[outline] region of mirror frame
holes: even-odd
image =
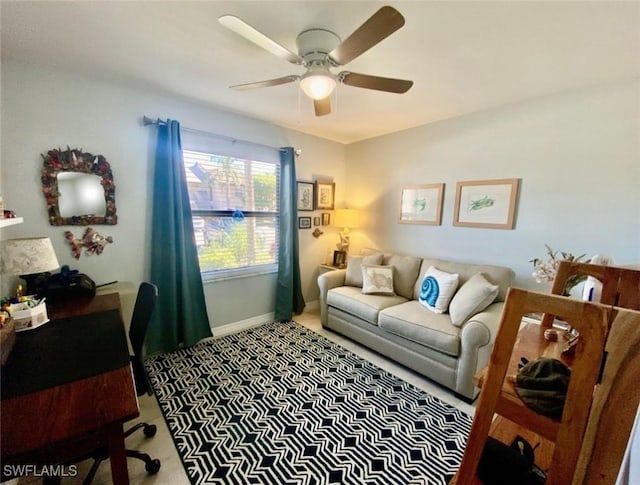
[[[50,224],[54,226],[73,225],[117,225],[117,218],[115,200],[115,186],[110,165],[102,155],[96,155],[67,147],[67,150],[53,149],[42,155],[44,161],[41,174],[42,188],[47,205],[47,210]],[[61,217],[59,209],[59,191],[57,175],[63,172],[76,172],[100,176],[105,198],[106,206],[106,216],[80,215],[69,217]]]

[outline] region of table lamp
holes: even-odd
[[[348,252],[349,246],[350,245],[349,230],[353,228],[357,228],[359,225],[359,215],[357,210],[353,209],[337,209],[335,212],[334,225],[341,228],[340,235],[340,243],[335,246],[341,251]]]
[[[49,237],[35,237],[33,238],[10,239],[0,242],[0,249],[1,258],[0,272],[8,274],[17,275],[26,281],[26,287],[24,294],[28,295],[37,293],[37,286],[36,281],[40,274],[58,269],[60,265]]]

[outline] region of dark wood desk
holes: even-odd
[[[65,344],[64,338],[81,342],[82,351],[72,352],[60,347],[60,353],[67,351],[68,355],[54,357],[46,379],[50,379],[51,385],[39,390],[5,397],[5,385],[0,407],[2,436],[0,442],[2,464],[26,464],[49,465],[69,461],[103,444],[108,444],[111,463],[113,484],[129,484],[124,442],[123,423],[140,415],[129,361],[126,337],[120,314],[119,295],[115,294],[99,295],[90,300],[74,301],[49,307],[49,315],[51,322],[33,331],[18,335],[16,345],[3,372],[3,382],[18,380],[34,370],[28,368],[29,350],[46,348],[48,352],[53,353],[50,343],[57,340],[59,344]],[[86,376],[62,383],[59,375],[54,375],[56,370],[71,368],[83,369]],[[116,354],[116,363],[102,364],[96,356],[105,356],[104,336],[107,332],[111,341],[108,354]],[[38,362],[38,356],[34,356],[32,366],[39,366],[45,372],[46,362]],[[77,328],[88,329],[79,336]]]

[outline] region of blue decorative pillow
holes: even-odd
[[[448,309],[449,304],[457,288],[459,280],[459,275],[447,273],[430,266],[427,271],[421,284],[419,296],[419,302],[430,310],[436,313],[445,313]]]

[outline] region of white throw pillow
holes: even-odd
[[[393,266],[364,266],[363,264],[362,269],[363,285],[362,294],[371,294],[394,295],[393,274]]]
[[[420,287],[419,298],[419,302],[430,310],[436,313],[445,313],[454,294],[457,288],[460,275],[447,273],[430,266],[426,272]]]
[[[449,311],[453,325],[460,326],[472,316],[482,311],[494,301],[498,294],[499,290],[499,286],[491,284],[482,273],[477,273],[464,283],[454,296],[449,305]]]
[[[347,265],[345,277],[345,285],[350,286],[359,287],[363,287],[362,265],[380,265],[383,260],[383,253],[378,253],[365,256],[348,256],[347,261]]]

